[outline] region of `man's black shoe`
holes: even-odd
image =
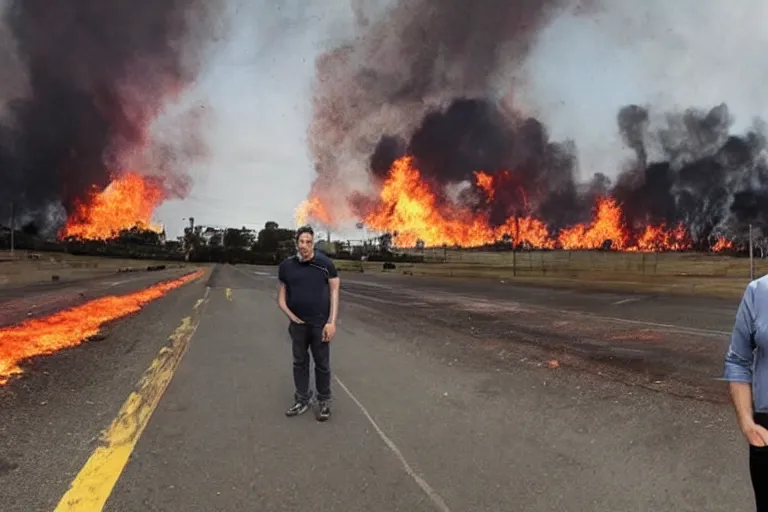
[[[320,402],[319,407],[317,411],[316,418],[317,420],[322,422],[326,421],[330,418],[331,414],[331,410],[329,404],[326,402]]]
[[[305,402],[297,401],[294,405],[285,412],[286,416],[291,417],[300,415],[304,413],[309,409],[309,405]]]

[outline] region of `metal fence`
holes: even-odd
[[[745,278],[751,275],[751,258],[740,258],[711,253],[653,253],[602,251],[507,251],[501,252],[464,250],[443,248],[427,248],[409,251],[410,254],[423,256],[425,263],[440,264],[450,266],[461,266],[506,268],[514,275],[534,275],[596,273],[626,274],[656,276],[689,276]],[[753,260],[755,276],[768,273],[768,260],[757,259]]]

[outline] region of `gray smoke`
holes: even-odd
[[[376,188],[394,159],[409,152],[440,197],[441,186],[470,178],[472,171],[514,170],[492,202],[470,202],[469,206],[488,209],[494,223],[524,207],[547,223],[554,233],[566,224],[589,220],[595,195],[611,194],[623,204],[628,225],[639,230],[649,222],[684,223],[700,248],[721,234],[739,240],[749,223],[768,227],[768,183],[765,158],[766,132],[762,122],[748,123],[753,116],[768,113],[768,104],[759,93],[768,77],[768,67],[761,64],[760,44],[765,38],[760,23],[768,9],[760,0],[737,0],[727,5],[716,0],[670,2],[618,0],[543,2],[477,2],[400,0],[392,10],[372,21],[358,6],[359,36],[318,59],[309,147],[318,174],[312,189],[339,222],[357,218],[375,203]]]
[[[341,221],[355,217],[350,205],[336,199],[361,191],[371,191],[367,166],[383,135],[390,137],[390,147],[379,151],[390,151],[399,146],[397,140],[407,140],[429,110],[446,106],[458,97],[500,100],[503,94],[500,78],[505,70],[523,61],[538,30],[561,5],[560,0],[480,0],[473,2],[462,0],[399,0],[390,10],[374,19],[369,18],[363,6],[357,4],[358,37],[319,57],[313,92],[313,115],[308,132],[310,157],[315,161],[317,176],[311,191],[329,207],[334,218]]]

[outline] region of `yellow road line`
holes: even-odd
[[[226,288],[225,292],[227,300],[231,302],[232,300],[232,292],[231,288]]]
[[[204,298],[195,305],[195,315],[184,318],[181,324],[169,338],[170,344],[162,348],[120,410],[109,428],[102,433],[101,444],[93,453],[73,481],[69,489],[60,501],[53,512],[98,512],[102,510],[121,474],[133,450],[180,362],[200,321],[200,305],[206,302],[210,288],[206,288]]]

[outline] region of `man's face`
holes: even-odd
[[[298,237],[297,244],[297,248],[300,255],[304,258],[308,258],[312,254],[313,250],[313,236],[308,233],[303,233]]]

